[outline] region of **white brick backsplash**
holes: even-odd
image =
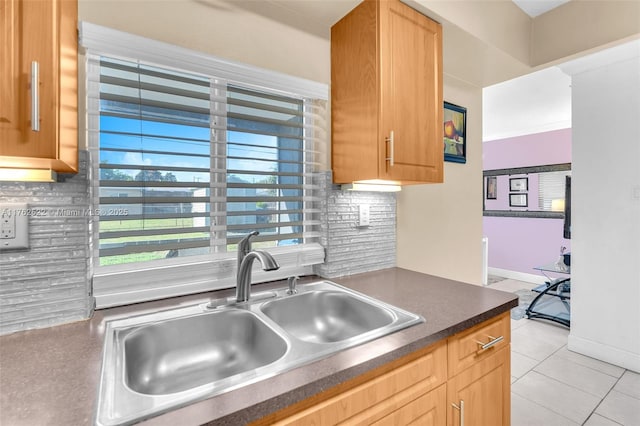
[[[331,278],[393,267],[396,265],[396,193],[384,193],[349,191],[343,191],[332,184],[331,172],[318,174],[325,192],[321,202],[321,233],[320,242],[326,249],[325,263],[314,267],[314,273],[327,278]],[[368,204],[370,208],[370,225],[366,227],[357,227],[360,204]]]
[[[91,273],[91,230],[90,217],[64,216],[30,217],[29,222],[29,250],[0,251],[0,334],[35,328],[45,327],[87,318],[91,315],[93,303],[90,281]],[[314,273],[329,278],[394,267],[396,263],[396,196],[392,193],[382,193],[343,191],[332,185],[330,172],[318,174],[324,189],[320,204],[321,233],[320,242],[326,249],[325,264],[314,266]],[[53,210],[63,209],[83,211],[90,208],[89,181],[87,177],[88,152],[80,152],[80,172],[76,175],[62,175],[58,183],[0,183],[0,201],[7,203],[26,203],[32,208]],[[370,208],[370,227],[357,227],[359,204],[368,204]]]
[[[89,217],[68,216],[62,215],[29,217],[29,250],[0,251],[0,335],[27,329],[46,327],[90,317],[93,306],[90,283],[90,250]],[[60,212],[89,208],[88,161],[88,152],[79,152],[80,170],[77,175],[60,175],[57,183],[32,183],[12,182],[0,183],[0,200],[4,203],[25,203],[32,209]]]

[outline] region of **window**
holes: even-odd
[[[100,75],[99,128],[99,209],[99,261],[99,266],[144,261],[179,255],[189,249],[209,248],[210,225],[210,169],[212,142],[209,137],[210,117],[209,81],[205,78],[167,71],[126,61],[103,58],[99,60]]]
[[[539,202],[538,208],[542,211],[564,211],[565,187],[566,176],[571,176],[571,170],[566,171],[560,171],[541,173],[539,175],[538,200]],[[562,207],[560,208],[553,206],[557,199],[562,201]]]
[[[195,271],[201,269],[200,262],[213,262],[213,277],[222,287],[229,286],[229,263],[239,239],[255,229],[261,234],[254,238],[254,246],[290,256],[297,267],[322,262],[321,248],[316,242],[319,235],[317,173],[323,144],[325,100],[285,92],[281,89],[255,85],[263,72],[267,81],[274,79],[268,72],[257,70],[249,83],[227,77],[234,72],[207,73],[201,67],[166,65],[159,54],[160,64],[104,53],[96,54],[88,49],[88,88],[89,144],[93,159],[93,200],[99,214],[94,220],[94,289],[98,295],[139,291],[141,295],[125,300],[129,302],[199,290],[202,286],[179,282],[182,290],[158,291],[153,287],[168,287],[163,284],[142,284],[150,278],[139,274],[143,270],[157,275],[185,267],[193,283],[201,279]],[[133,39],[137,37],[98,27],[117,49],[118,38]],[[83,23],[81,29],[86,45],[96,44],[89,39],[95,27]],[[309,253],[309,246],[314,254],[304,261],[299,254],[291,256],[292,250]],[[122,278],[133,279],[133,283],[122,285]],[[160,44],[151,52],[167,47]],[[175,279],[169,286],[176,287]],[[102,305],[118,304],[111,301]]]

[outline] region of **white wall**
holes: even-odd
[[[572,223],[572,323],[568,349],[640,372],[640,40],[620,47],[595,61],[591,57],[562,67],[572,75],[573,135]]]
[[[256,66],[323,83],[330,84],[330,40],[315,35],[254,12],[250,8],[260,6],[259,2],[218,0],[184,0],[178,1],[152,0],[119,1],[109,0],[79,0],[78,11],[80,20],[211,54],[223,58]],[[84,86],[79,86],[80,129],[86,128],[84,106]],[[80,149],[86,149],[86,134],[80,131],[79,142]],[[330,154],[327,150],[324,160],[325,168],[330,170]],[[79,66],[80,82],[84,79],[84,67]]]
[[[81,20],[211,54],[225,58],[325,83],[330,82],[329,40],[295,28],[251,11],[252,1],[204,0],[185,0],[177,1],[155,0],[118,1],[110,0],[79,0],[78,13]]]
[[[482,100],[482,89],[463,82],[449,75],[444,76],[444,100],[467,108],[467,164],[461,164],[445,162],[444,184],[405,186],[397,197],[397,236],[398,242],[397,263],[399,267],[474,284],[481,284],[482,280]]]

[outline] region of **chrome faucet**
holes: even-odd
[[[242,239],[238,245],[238,255],[236,295],[236,303],[247,302],[250,298],[251,274],[253,262],[256,259],[260,260],[263,270],[270,271],[279,269],[279,265],[272,256],[268,252],[260,250],[251,250],[251,245],[250,238],[259,234],[259,232],[254,231]]]
[[[254,231],[242,238],[238,244],[237,251],[237,280],[240,272],[240,267],[244,258],[251,250],[251,240],[250,242],[251,237],[259,235],[259,231]]]

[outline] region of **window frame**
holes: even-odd
[[[86,72],[88,84],[86,91],[87,105],[88,148],[94,161],[90,161],[93,176],[98,176],[96,131],[99,127],[99,117],[94,112],[99,110],[99,85],[91,84],[89,76],[96,72],[96,58],[102,55],[118,59],[135,60],[166,68],[206,75],[212,75],[246,87],[288,95],[328,101],[328,85],[217,58],[213,56],[85,22],[80,22],[80,45],[86,49]],[[96,300],[96,309],[231,287],[235,286],[236,252],[226,252],[108,266],[98,266],[95,259],[99,259],[98,226],[92,225],[92,267],[93,295]],[[255,282],[285,278],[292,275],[303,275],[312,273],[312,265],[322,263],[324,259],[324,250],[319,243],[305,243],[300,245],[275,247],[268,249],[282,267],[278,271],[266,273],[256,267],[253,274]],[[90,183],[90,197],[94,207],[98,208],[99,179],[92,179]],[[314,180],[320,182],[320,176],[314,176]],[[91,221],[99,221],[96,216]]]

